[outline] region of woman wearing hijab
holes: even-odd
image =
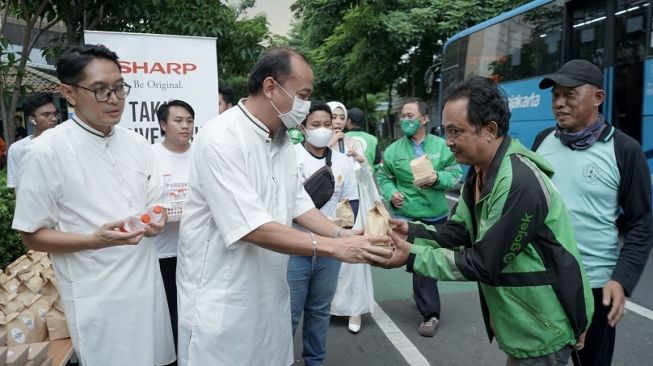
[[[330,144],[331,148],[337,151],[342,151],[349,156],[357,178],[359,195],[359,207],[354,229],[363,229],[365,217],[368,210],[374,206],[376,202],[381,200],[372,175],[370,166],[365,158],[364,150],[359,140],[345,136],[344,131],[347,118],[347,110],[342,103],[334,101],[327,103],[332,111],[332,123],[334,134]],[[340,270],[336,292],[331,305],[331,314],[338,316],[349,316],[349,322],[348,327],[351,332],[358,333],[361,328],[361,314],[372,313],[374,301],[371,268],[369,264],[349,264],[343,263]]]

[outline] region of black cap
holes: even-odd
[[[348,110],[347,115],[348,119],[350,119],[355,125],[359,125],[363,124],[365,119],[365,115],[363,111],[359,108],[354,107]]]
[[[555,84],[565,87],[572,88],[585,84],[590,84],[602,89],[604,80],[602,71],[595,65],[588,61],[580,59],[576,59],[569,61],[562,66],[554,73],[544,78],[539,84],[539,89],[546,89],[551,87]]]

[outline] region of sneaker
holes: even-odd
[[[353,333],[357,333],[360,331],[361,327],[361,316],[350,316],[349,319],[348,329]]]
[[[432,317],[427,320],[421,323],[417,330],[419,335],[426,337],[433,337],[437,328],[439,324],[439,320],[435,317]]]

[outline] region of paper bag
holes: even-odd
[[[15,276],[21,273],[29,271],[32,266],[32,261],[27,255],[23,255],[17,259],[13,262],[7,266],[7,271],[11,274],[9,275]]]
[[[0,285],[2,285],[7,282],[10,278],[10,277],[6,275],[3,271],[0,271]]]
[[[431,159],[425,154],[415,159],[410,162],[410,166],[413,174],[413,183],[417,186],[423,184],[434,177],[436,173],[435,172],[432,165]]]
[[[51,305],[54,303],[59,296],[59,293],[56,281],[54,278],[47,278],[41,274],[44,281],[44,283],[39,292],[47,302]]]
[[[381,201],[377,201],[374,207],[367,211],[364,230],[364,235],[387,235],[389,227],[389,220],[390,216],[387,210]]]
[[[23,309],[20,313],[16,312],[8,315],[0,323],[0,329],[1,329],[7,332],[7,345],[10,346],[26,344],[28,343],[28,337],[31,331],[34,327],[33,314],[25,309]]]
[[[23,284],[30,290],[32,294],[39,294],[44,284],[44,281],[41,276],[39,271],[35,271],[37,272],[28,272],[32,274],[33,275],[28,278],[24,278],[23,280]]]
[[[12,292],[8,292],[4,289],[0,289],[0,310],[1,310],[5,313],[10,313],[14,312],[13,306],[10,306],[14,301],[17,296],[16,294]]]
[[[59,339],[62,339],[70,337],[62,304],[59,299],[52,305],[46,316],[46,322],[48,330],[49,338],[52,341]]]
[[[46,319],[47,313],[50,308],[50,303],[40,295],[35,295],[31,300],[31,301],[25,304],[29,312],[34,315],[34,329],[31,329],[31,333],[29,339],[29,343],[42,342],[48,339],[48,331],[46,323]]]
[[[341,228],[352,228],[354,225],[354,213],[350,203],[347,199],[343,199],[337,203],[336,210],[336,217],[342,219]]]

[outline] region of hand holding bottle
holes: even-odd
[[[147,237],[156,236],[164,227],[167,221],[167,214],[165,208],[159,205],[155,205],[148,208],[145,213],[129,217],[121,222],[116,229],[117,230],[124,233],[141,232]]]
[[[125,220],[119,220],[121,221],[110,222],[106,223],[98,228],[90,237],[91,247],[88,249],[96,249],[119,245],[137,245],[140,241],[145,233],[144,229],[127,232],[121,231],[120,228],[125,225]]]
[[[150,217],[150,221],[145,229],[145,237],[152,237],[158,235],[165,226],[168,218],[167,213],[165,208],[159,205],[155,205],[148,208],[145,215],[147,215]]]

